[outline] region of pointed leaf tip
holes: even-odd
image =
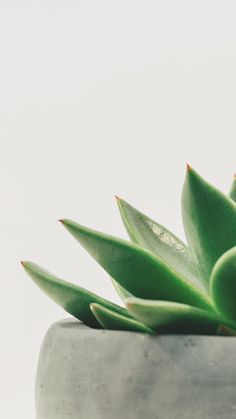
[[[95,303],[90,303],[90,305],[89,305],[92,312],[95,311],[97,304]]]
[[[26,271],[30,269],[31,269],[32,262],[28,261],[20,261],[21,264]]]
[[[191,170],[191,167],[189,163],[187,161],[186,166],[186,167],[188,171]]]

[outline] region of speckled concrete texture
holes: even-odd
[[[178,336],[170,335],[153,337],[132,332],[93,330],[72,319],[67,319],[55,323],[49,330],[45,338],[41,349],[36,382],[36,419],[180,419],[236,419],[236,337],[202,336]]]

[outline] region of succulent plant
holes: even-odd
[[[67,219],[60,220],[63,225],[90,254],[107,272],[126,307],[121,307],[78,286],[64,281],[34,263],[22,262],[24,268],[34,281],[44,292],[69,313],[92,328],[102,328],[116,330],[127,330],[152,334],[159,333],[223,334],[234,335],[236,331],[236,177],[234,179],[228,196],[223,193],[206,181],[193,169],[188,164],[182,194],[182,218],[188,246],[172,233],[121,199],[117,198],[118,204],[122,219],[130,237],[130,242],[92,230]]]

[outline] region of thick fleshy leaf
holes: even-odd
[[[210,289],[213,301],[215,306],[217,310],[225,319],[229,321],[234,328],[236,327],[236,246],[229,250],[224,253],[218,260],[213,268],[210,280]]]
[[[232,182],[229,194],[230,198],[235,202],[236,202],[236,174],[235,174]]]
[[[212,306],[207,296],[201,292],[190,283],[189,283],[176,272],[155,256],[146,250],[137,245],[84,227],[70,220],[60,220],[68,230],[103,268],[123,287],[135,296],[150,299],[160,299],[176,301],[187,303],[195,306],[212,310]]]
[[[118,294],[122,300],[123,301],[125,302],[127,298],[130,298],[134,296],[128,291],[124,288],[112,278],[111,278],[113,285]]]
[[[145,248],[156,255],[165,262],[186,278],[199,286],[200,285],[196,268],[194,264],[188,248],[180,239],[167,229],[133,207],[124,200],[117,197],[117,201],[121,216],[124,224],[131,240],[136,243]]]
[[[217,315],[208,311],[196,308],[188,305],[164,301],[154,301],[138,299],[127,300],[127,308],[135,318],[160,333],[195,334],[214,334],[219,327],[220,321]]]
[[[204,180],[198,173],[188,166],[187,172],[182,194],[182,211],[184,227],[188,243],[191,250],[201,269],[201,275],[207,286],[211,271],[217,259],[227,250],[236,244],[236,206],[235,202],[213,186]]]
[[[37,285],[55,302],[76,318],[82,321],[88,326],[96,328],[100,328],[100,324],[92,314],[90,308],[90,303],[97,303],[104,306],[125,316],[131,317],[127,310],[100,297],[93,293],[92,293],[85,289],[73,284],[69,283],[58,278],[53,274],[38,265],[31,262],[21,262],[25,270]]]
[[[90,307],[93,314],[104,329],[115,330],[122,330],[139,332],[153,334],[154,331],[138,321],[124,316],[95,303],[91,303]]]

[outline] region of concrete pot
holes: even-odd
[[[236,337],[169,335],[152,337],[133,332],[109,331],[91,329],[72,319],[56,322],[49,330],[42,345],[38,367],[36,386],[36,419],[212,419],[236,419]]]

